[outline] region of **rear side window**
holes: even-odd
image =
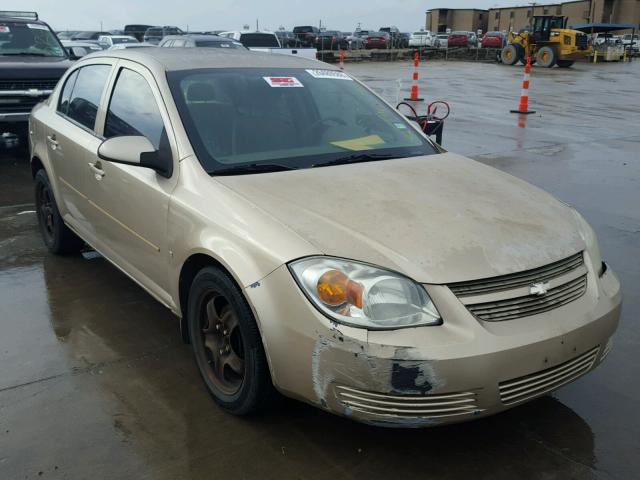
[[[111,65],[92,65],[80,68],[77,72],[77,77],[70,96],[66,110],[66,115],[77,122],[86,127],[93,130],[94,128],[100,101],[107,79],[111,69]]]
[[[58,111],[66,115],[68,114],[68,109],[73,88],[75,84],[78,74],[78,70],[76,70],[68,77],[66,81],[59,99],[58,107]]]
[[[150,87],[145,79],[139,74],[131,70],[122,68],[115,85],[107,113],[104,134],[106,138],[121,136],[144,136],[153,144],[156,149],[160,148],[161,138],[165,135],[163,121],[157,103]]]

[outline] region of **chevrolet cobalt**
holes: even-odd
[[[216,403],[233,414],[246,414],[266,405],[276,391],[334,413],[376,425],[414,427],[463,421],[493,414],[548,393],[594,369],[609,352],[621,309],[620,282],[602,259],[594,232],[579,213],[537,188],[496,169],[443,150],[372,91],[346,73],[324,63],[290,56],[221,49],[138,49],[89,54],[67,71],[48,100],[34,108],[30,118],[30,147],[38,220],[45,244],[55,254],[69,254],[90,245],[179,317],[184,339],[192,344],[197,366]]]

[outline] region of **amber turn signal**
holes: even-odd
[[[329,270],[322,274],[317,283],[317,293],[320,300],[328,306],[335,307],[348,303],[353,305],[358,308],[362,309],[362,296],[364,288],[360,283],[352,281],[343,273],[337,270]]]

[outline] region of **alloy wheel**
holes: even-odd
[[[224,394],[231,396],[237,393],[241,388],[245,375],[244,348],[237,315],[225,297],[217,292],[212,292],[202,304],[200,316],[200,339],[204,348],[198,349],[204,357],[202,364],[209,365],[205,373],[212,384]]]

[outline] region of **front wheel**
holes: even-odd
[[[264,406],[272,396],[274,391],[269,372],[266,358],[257,324],[249,307],[241,292],[229,275],[215,267],[206,267],[197,274],[190,289],[187,311],[189,333],[197,365],[204,381],[213,398],[222,408],[235,415],[249,414]]]
[[[548,46],[544,46],[539,49],[536,55],[536,61],[539,66],[547,68],[551,68],[556,64],[557,60],[557,55],[554,49]]]
[[[520,50],[517,45],[513,44],[509,44],[502,49],[500,56],[502,63],[508,65],[515,65],[520,58]]]
[[[574,63],[574,61],[572,60],[559,60],[558,59],[557,64],[560,68],[567,68],[571,67]]]
[[[83,248],[84,242],[73,232],[66,226],[59,212],[52,188],[45,170],[41,169],[36,173],[35,180],[35,200],[37,217],[40,231],[46,246],[52,253],[59,254],[63,254],[76,253]]]

